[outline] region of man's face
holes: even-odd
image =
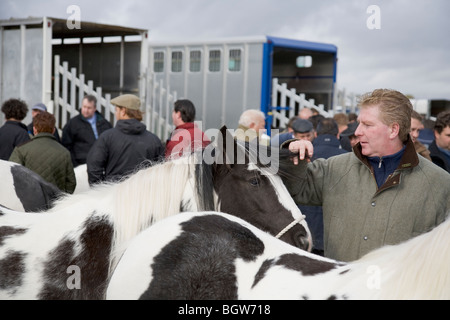
[[[174,125],[176,127],[182,124],[183,124],[183,122],[181,116],[181,111],[177,111],[173,110],[172,115],[173,126]]]
[[[359,142],[359,138],[355,135],[353,135],[349,136],[349,138],[350,144],[352,148]]]
[[[296,139],[303,140],[311,141],[311,143],[314,139],[314,132],[312,131],[304,133],[297,132],[294,132],[294,136]]]
[[[413,118],[411,118],[411,128],[410,135],[413,142],[417,142],[416,141],[419,136],[420,131],[424,129],[424,126],[420,120]]]
[[[255,130],[258,133],[264,133],[265,131],[265,119],[261,117],[262,118],[259,118],[257,122],[253,122],[250,127],[250,128]],[[263,131],[260,131],[261,130]]]
[[[437,146],[444,149],[449,150],[450,150],[450,127],[448,126],[444,128],[440,134],[436,131],[434,132]]]
[[[355,132],[355,134],[359,139],[362,149],[362,154],[369,157],[373,157],[377,156],[380,157],[385,156],[386,145],[388,145],[391,140],[391,128],[385,124],[380,120],[379,113],[379,106],[369,106],[361,109],[358,119],[360,123]]]
[[[95,114],[96,108],[95,102],[94,101],[90,101],[87,99],[83,99],[82,104],[81,113],[83,116],[84,117],[88,119],[92,118]]]

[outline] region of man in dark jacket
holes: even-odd
[[[429,145],[430,156],[433,162],[434,163],[450,173],[450,110],[448,111],[444,111],[438,114],[435,124],[434,128],[434,132],[435,140]]]
[[[25,102],[17,99],[9,99],[3,103],[1,110],[5,115],[6,122],[0,129],[0,160],[8,160],[15,147],[30,140],[30,138],[28,134],[26,125],[20,122],[27,116],[28,108]]]
[[[33,121],[34,135],[31,140],[15,148],[11,155],[9,161],[15,162],[20,164],[39,174],[42,178],[58,187],[62,192],[73,193],[76,186],[76,179],[69,151],[58,142],[54,136],[55,124],[55,119],[53,115],[47,112],[41,112],[35,116]]]
[[[160,140],[157,136],[146,130],[146,126],[140,122],[142,119],[142,114],[140,110],[140,99],[134,95],[126,94],[115,98],[110,102],[116,106],[115,117],[118,120],[114,128],[103,133],[95,143],[88,155],[87,160],[87,167],[89,183],[91,185],[105,181],[117,181],[126,176],[133,173],[144,163],[148,165],[163,159],[164,155],[164,148]]]
[[[96,109],[97,100],[95,96],[90,95],[86,95],[83,100],[82,103],[81,113],[73,118],[64,126],[62,136],[62,144],[70,151],[74,168],[75,167],[86,163],[87,154],[94,143],[103,132],[113,127],[112,126]]]

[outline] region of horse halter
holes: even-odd
[[[278,239],[282,236],[293,227],[298,223],[299,223],[306,218],[306,216],[301,214],[299,218],[296,219],[287,226],[275,236]]]

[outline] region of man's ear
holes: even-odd
[[[219,161],[225,165],[230,171],[234,166],[236,164],[241,164],[248,163],[248,156],[243,146],[239,145],[234,137],[225,125],[220,130],[220,136],[218,139],[218,149],[215,157],[223,157]]]
[[[390,127],[390,138],[392,139],[396,138],[399,134],[400,126],[398,123],[393,123]]]

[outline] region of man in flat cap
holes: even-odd
[[[87,158],[87,167],[89,184],[91,185],[105,181],[118,181],[132,174],[139,169],[164,159],[164,148],[159,138],[152,133],[146,130],[146,126],[141,122],[142,118],[142,113],[140,110],[140,100],[137,96],[130,94],[126,94],[117,97],[111,100],[111,104],[115,105],[115,114],[117,122],[114,128],[103,133],[91,148]]]
[[[290,119],[288,128],[288,132],[278,134],[274,136],[271,140],[271,144],[273,147],[277,147],[281,145],[285,142],[292,139],[301,139],[311,141],[313,141],[315,136],[314,131],[314,127],[311,121],[306,119],[302,119],[297,117],[295,119],[293,118]]]

